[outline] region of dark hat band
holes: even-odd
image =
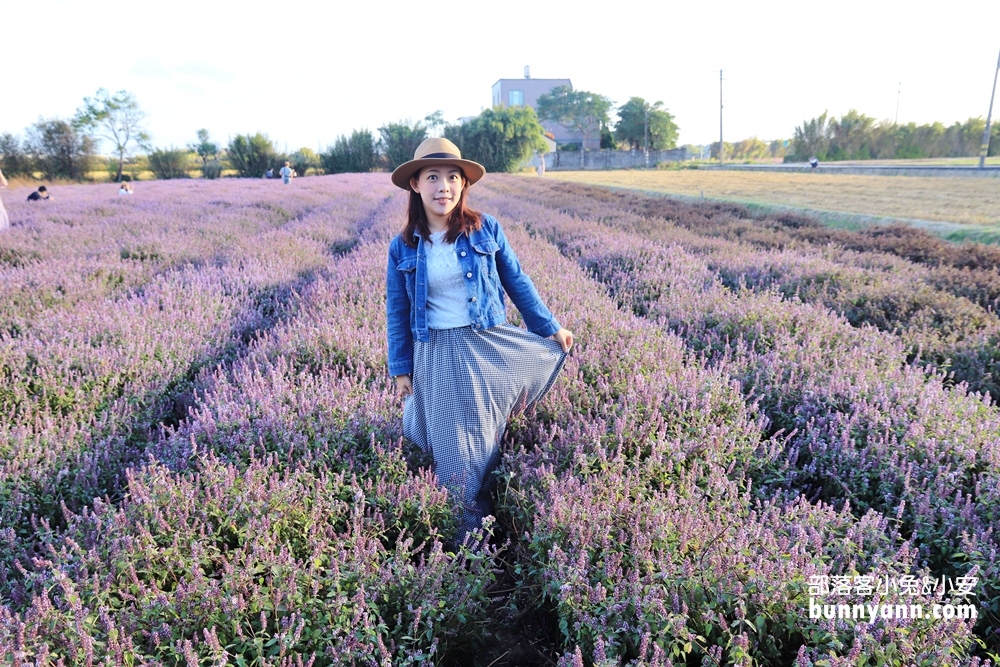
[[[417,159],[440,158],[461,159],[460,156],[454,154],[441,152],[443,153],[434,153],[423,156]]]

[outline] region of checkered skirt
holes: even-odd
[[[503,324],[486,330],[475,330],[471,326],[429,331],[429,342],[414,341],[413,394],[404,401],[403,435],[433,455],[435,472],[438,480],[461,498],[463,508],[458,539],[462,540],[466,532],[480,527],[481,519],[492,512],[489,477],[500,458],[499,445],[509,418],[533,407],[548,393],[568,357],[558,343],[509,324]]]

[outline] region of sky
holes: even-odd
[[[569,78],[575,88],[605,95],[619,106],[633,96],[664,103],[679,125],[679,143],[705,144],[719,137],[719,70],[723,73],[723,128],[725,140],[791,138],[795,126],[826,111],[837,117],[853,108],[877,119],[896,119],[901,123],[953,122],[986,115],[1000,48],[1000,0],[913,3],[879,0],[826,2],[738,1],[589,3],[547,0],[476,2],[434,1],[286,2],[155,0],[126,4],[49,0],[0,0],[0,51],[3,55],[0,131],[21,135],[40,118],[68,117],[100,88],[133,92],[144,111],[154,147],[184,146],[204,127],[219,144],[236,134],[265,132],[281,150],[323,149],[340,135],[401,120],[417,120],[438,109],[447,121],[474,115],[491,104],[491,87],[499,78],[521,78],[527,64],[533,78]]]

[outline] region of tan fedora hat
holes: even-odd
[[[391,179],[394,184],[405,190],[410,190],[410,178],[422,168],[432,165],[453,164],[461,167],[470,185],[475,183],[485,175],[486,171],[482,165],[473,161],[462,159],[460,151],[455,144],[444,138],[428,138],[419,145],[414,154],[414,159],[403,164],[396,168],[392,174]]]

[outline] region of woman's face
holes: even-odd
[[[429,223],[436,228],[446,227],[448,218],[459,202],[465,183],[461,170],[457,166],[451,165],[425,167],[410,181],[412,189],[420,195]]]

